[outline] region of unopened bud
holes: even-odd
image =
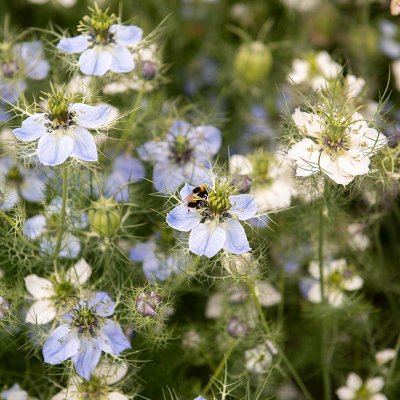
[[[92,203],[92,209],[89,210],[89,222],[92,229],[97,233],[103,236],[109,237],[114,235],[118,230],[120,226],[121,222],[121,215],[119,205],[119,203],[112,199],[107,199],[101,196],[98,201]]]
[[[254,85],[262,83],[267,77],[272,67],[272,56],[270,50],[261,42],[255,41],[257,42],[244,43],[239,49],[236,54],[234,61],[234,69],[238,79],[250,85]]]
[[[142,77],[146,80],[152,80],[156,77],[158,70],[157,72],[157,67],[153,62],[147,61],[143,63],[142,70]]]

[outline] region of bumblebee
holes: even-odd
[[[204,184],[196,187],[195,187],[190,195],[186,197],[185,202],[188,208],[201,209],[206,207],[207,205],[208,193],[208,185]]]

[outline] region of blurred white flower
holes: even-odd
[[[384,386],[384,381],[382,377],[369,378],[364,382],[358,375],[354,373],[350,373],[347,378],[346,382],[346,386],[342,386],[336,390],[336,394],[340,400],[387,400],[387,397],[380,392]]]
[[[277,349],[271,341],[267,340],[264,344],[259,345],[252,349],[246,350],[244,354],[245,358],[245,364],[247,371],[253,374],[258,375],[263,374],[268,370],[271,365],[273,361],[274,356],[278,354]]]
[[[347,228],[347,231],[349,235],[349,243],[352,248],[356,250],[363,251],[365,251],[368,247],[370,245],[370,241],[368,237],[364,232],[365,228],[365,225],[361,223],[352,223],[354,224],[350,224]]]
[[[308,12],[314,10],[320,3],[321,5],[321,0],[281,0],[282,3],[288,8],[296,11],[303,12]]]
[[[396,355],[396,351],[393,349],[387,348],[376,353],[375,355],[375,359],[378,365],[382,365],[386,364],[390,361],[394,359]]]

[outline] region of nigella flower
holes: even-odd
[[[62,6],[67,8],[72,7],[76,4],[77,0],[56,0],[58,4],[62,5]],[[49,2],[49,0],[28,0],[28,2],[35,4],[45,4]]]
[[[23,228],[23,234],[31,240],[39,240],[42,252],[46,254],[53,254],[56,247],[56,236],[52,233],[59,227],[53,223],[57,222],[57,218],[61,210],[61,198],[56,198],[45,210],[45,214],[38,214],[32,217],[26,219]],[[67,231],[62,238],[61,243],[59,257],[64,258],[75,258],[80,254],[81,246],[79,239],[71,233]],[[70,224],[69,228],[72,230],[79,230],[88,226],[88,218],[86,213],[82,213],[79,215],[73,214],[69,206],[67,205],[66,213],[67,213]]]
[[[384,386],[384,379],[381,377],[369,378],[364,382],[358,375],[354,373],[350,373],[347,378],[346,382],[346,386],[342,386],[336,390],[336,394],[340,400],[388,400],[386,396],[380,392]]]
[[[83,34],[72,38],[65,38],[61,39],[57,46],[58,50],[70,54],[81,54],[79,58],[79,64],[81,72],[86,75],[104,76],[108,71],[118,73],[124,73],[132,71],[135,65],[129,48],[136,45],[141,41],[143,32],[138,26],[125,26],[117,23],[118,18],[114,14],[108,15],[107,10],[103,13],[96,4],[91,16],[85,16],[77,29]]]
[[[137,159],[130,156],[130,155],[126,153],[116,157],[113,164],[111,173],[107,176],[103,193],[105,197],[112,197],[119,202],[128,202],[129,198],[129,190],[128,184],[141,180],[145,175],[145,171],[142,163]]]
[[[97,292],[92,294],[89,298],[81,301],[68,313],[63,316],[62,322],[48,337],[43,347],[43,351],[44,361],[49,364],[59,364],[71,358],[77,372],[82,377],[88,381],[92,373],[99,362],[102,351],[109,354],[116,356],[120,355],[123,351],[131,347],[120,326],[113,320],[106,317],[111,317],[114,313],[115,304],[106,292]]]
[[[27,392],[20,387],[19,384],[15,384],[8,389],[7,389],[0,392],[0,398],[4,400],[28,400],[29,396]]]
[[[43,165],[54,166],[64,163],[69,156],[84,161],[97,161],[98,158],[96,144],[93,136],[87,129],[97,129],[106,125],[110,112],[110,108],[104,105],[100,106],[92,106],[81,103],[71,103],[68,99],[64,97],[63,92],[53,92],[49,97],[47,104],[47,111],[40,113],[36,113],[24,120],[21,127],[13,130],[14,135],[20,140],[26,142],[30,142],[38,140],[38,146],[37,150],[39,160]]]
[[[186,268],[189,262],[188,258],[183,256],[177,251],[172,250],[167,252],[161,248],[156,237],[153,237],[144,242],[139,243],[130,249],[129,258],[133,261],[143,263],[143,271],[146,277],[149,282],[158,281],[165,281],[173,274],[177,274]]]
[[[338,112],[334,112],[329,115],[323,112],[319,113],[306,113],[297,108],[292,117],[299,133],[303,138],[291,147],[287,155],[288,159],[294,160],[297,168],[296,176],[305,177],[321,172],[338,184],[346,185],[353,181],[356,176],[364,175],[369,172],[370,158],[387,143],[386,137],[375,129],[370,127],[362,115],[355,111],[352,115],[343,115]]]
[[[42,42],[34,41],[32,42],[23,42],[10,47],[6,45],[2,48],[10,50],[2,52],[2,59],[0,63],[0,104],[4,102],[13,103],[18,99],[20,94],[26,90],[27,86],[26,79],[41,80],[45,78],[48,74],[50,67],[49,63],[44,59],[43,52],[43,47]],[[0,105],[0,121],[8,119],[8,115]]]
[[[199,194],[199,189],[187,184],[180,191],[182,202],[169,213],[166,220],[169,226],[183,232],[190,232],[189,241],[189,248],[194,254],[212,257],[222,249],[234,254],[241,254],[251,250],[244,229],[239,221],[247,220],[255,216],[258,211],[254,197],[248,194],[236,195],[231,195],[232,189],[226,184],[215,182],[214,186],[209,188],[203,184],[203,192]]]
[[[0,185],[4,187],[5,195],[3,200],[0,204],[0,209],[7,210],[13,208],[17,205],[22,198],[27,201],[37,203],[44,201],[46,197],[45,191],[47,178],[47,175],[36,167],[34,168],[28,168],[22,165],[18,164],[16,159],[12,157],[7,156],[0,158]]]
[[[323,263],[324,294],[329,304],[335,307],[338,307],[342,305],[345,299],[344,291],[355,291],[361,289],[363,285],[363,279],[353,270],[355,269],[349,267],[345,259],[339,259]],[[314,303],[321,303],[321,297],[320,274],[319,264],[315,261],[311,261],[309,268],[309,273],[313,279],[309,281],[303,281],[302,288],[308,300]]]
[[[258,375],[263,374],[268,371],[273,361],[274,356],[275,356],[279,353],[273,343],[268,339],[264,344],[261,344],[250,350],[246,350],[244,354],[245,358],[245,365],[247,370],[251,373]]]
[[[62,390],[51,398],[54,400],[80,400],[84,398],[91,399],[91,398],[96,399],[101,395],[101,399],[106,400],[128,400],[128,397],[118,391],[113,390],[110,386],[115,384],[123,379],[126,375],[128,371],[128,365],[125,363],[112,363],[105,359],[103,359],[98,365],[92,373],[93,379],[92,378],[89,385],[78,376],[71,378],[67,388]]]
[[[185,182],[189,182],[196,185],[210,180],[207,169],[209,166],[209,158],[217,153],[221,145],[221,134],[220,130],[211,125],[194,127],[183,121],[178,120],[173,123],[164,141],[151,141],[146,143],[138,149],[139,156],[145,161],[150,161],[154,163],[153,174],[154,187],[159,191],[165,192],[170,191],[175,191]]]
[[[64,276],[57,272],[51,279],[42,278],[34,274],[29,275],[24,278],[26,288],[31,295],[35,300],[29,309],[26,316],[25,321],[32,324],[45,324],[53,320],[60,311],[66,312],[65,307],[68,303],[66,302],[75,295],[78,288],[86,283],[90,277],[92,270],[89,264],[83,258],[73,266],[67,270]]]

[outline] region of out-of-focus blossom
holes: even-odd
[[[365,228],[365,225],[361,223],[352,223],[354,224],[350,224],[347,228],[347,231],[349,235],[349,242],[350,246],[356,250],[361,251],[365,251],[368,247],[370,245],[370,241],[368,237],[364,232]]]
[[[264,374],[269,369],[272,364],[274,356],[278,355],[278,352],[275,346],[271,341],[267,340],[264,344],[259,345],[252,349],[246,350],[244,354],[245,358],[245,366],[248,371],[253,374],[258,375]]]
[[[396,351],[393,349],[388,348],[380,351],[375,354],[375,359],[378,365],[382,365],[386,364],[395,358],[396,355]]]
[[[398,0],[391,0],[390,7],[391,14],[395,16],[400,15],[400,1]]]
[[[54,1],[62,6],[67,8],[72,7],[76,4],[77,0],[51,0],[53,1]],[[29,0],[27,1],[33,4],[45,4],[49,2],[50,0]]]
[[[20,384],[15,384],[8,389],[7,389],[0,392],[0,396],[2,400],[27,400],[31,399],[26,391],[22,389],[19,385]]]
[[[304,12],[308,12],[314,10],[320,3],[321,5],[321,0],[281,0],[282,3],[288,8],[295,11]]]
[[[379,44],[381,50],[385,55],[394,60],[400,58],[400,41],[396,38],[398,37],[399,29],[395,23],[388,20],[382,20],[380,23],[381,38]]]
[[[380,393],[384,386],[384,381],[382,377],[369,378],[364,382],[358,375],[354,373],[350,373],[347,378],[346,382],[346,386],[341,387],[336,390],[336,394],[340,400],[388,400],[386,396]]]

